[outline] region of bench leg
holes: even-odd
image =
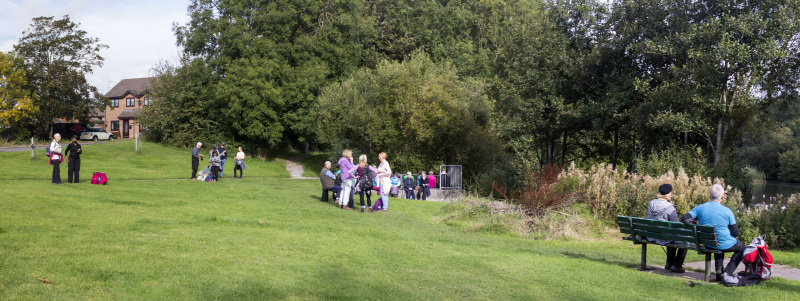
[[[711,255],[712,254],[708,253],[706,254],[705,255],[705,281],[708,282],[710,281],[710,273],[711,259]]]
[[[642,244],[641,257],[641,265],[640,270],[645,271],[643,270],[647,270],[646,259],[647,249],[647,245],[649,244]]]

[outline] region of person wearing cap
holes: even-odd
[[[673,195],[673,187],[669,184],[664,184],[659,187],[659,194],[657,198],[650,201],[648,207],[648,219],[676,222],[680,222],[675,206],[671,203]],[[682,273],[686,271],[682,266],[687,253],[687,249],[667,246],[667,256],[665,269],[677,273]],[[674,242],[665,240],[652,238],[648,238],[648,240],[660,245],[670,244]]]
[[[220,159],[220,173],[219,177],[224,179],[224,170],[225,164],[227,157],[227,152],[225,148],[226,144],[225,142],[222,142],[220,147],[218,150],[219,155]]]
[[[406,199],[414,199],[414,189],[416,186],[415,180],[410,171],[407,171],[406,175],[403,180],[403,187],[406,194]]]

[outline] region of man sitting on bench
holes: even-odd
[[[714,184],[710,190],[710,195],[711,201],[700,205],[694,208],[682,217],[682,222],[688,224],[696,220],[702,225],[710,225],[714,227],[717,238],[718,246],[708,246],[706,247],[716,249],[726,252],[733,252],[730,261],[723,271],[723,266],[724,254],[714,254],[715,260],[716,281],[722,281],[725,275],[732,276],[742,259],[743,253],[745,246],[742,242],[737,239],[739,232],[734,215],[730,209],[721,204],[725,197],[724,188],[719,184]]]
[[[664,221],[679,222],[677,212],[674,205],[671,202],[673,194],[672,193],[673,187],[669,184],[664,184],[659,187],[659,194],[657,198],[650,201],[648,207],[648,219],[660,220]],[[683,273],[686,271],[682,267],[685,258],[687,254],[687,249],[667,246],[667,257],[665,269],[677,273]],[[648,238],[648,240],[657,244],[662,245],[669,244],[675,242],[661,239]]]
[[[328,202],[328,191],[332,191],[336,200],[339,196],[337,195],[341,192],[342,188],[334,183],[335,175],[330,171],[331,165],[331,161],[326,161],[323,168],[320,173],[320,179],[323,191],[322,193],[321,200],[323,202]]]

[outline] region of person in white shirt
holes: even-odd
[[[49,147],[50,153],[51,153],[50,158],[50,162],[53,166],[52,183],[61,185],[62,184],[60,176],[60,163],[63,157],[62,153],[62,149],[60,144],[61,136],[59,133],[54,134],[54,139],[51,143]]]
[[[235,179],[237,174],[237,170],[239,170],[239,178],[242,178],[243,174],[243,169],[247,168],[246,167],[243,160],[244,160],[245,155],[243,151],[242,145],[238,146],[238,151],[235,158],[234,177]]]

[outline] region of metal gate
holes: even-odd
[[[443,190],[462,190],[462,165],[440,165],[439,178],[439,188]]]

